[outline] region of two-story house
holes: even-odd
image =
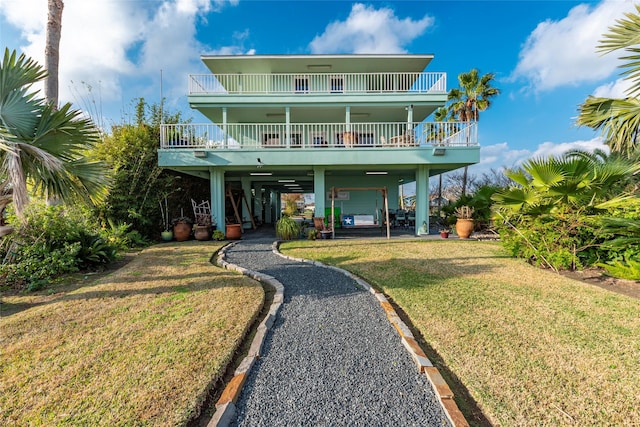
[[[428,117],[447,100],[446,73],[425,71],[434,55],[253,55],[249,56],[203,56],[202,60],[213,74],[189,76],[189,104],[212,121],[205,124],[166,124],[162,126],[159,159],[160,166],[209,179],[212,213],[221,229],[230,218],[228,193],[232,188],[241,189],[247,201],[236,204],[244,223],[255,217],[272,224],[280,215],[280,194],[297,192],[315,195],[315,216],[334,217],[338,224],[343,217],[372,218],[364,224],[382,225],[385,217],[385,198],[390,209],[398,209],[399,185],[415,182],[416,195],[414,228],[416,235],[423,234],[429,219],[429,177],[478,162],[479,150],[476,123],[442,122],[425,122]]]

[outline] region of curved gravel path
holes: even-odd
[[[236,426],[298,426],[302,425],[361,426],[396,425],[409,426],[441,426],[450,424],[426,377],[420,374],[377,301],[370,293],[360,288],[354,280],[334,270],[285,259],[272,252],[272,239],[241,241],[227,251],[227,261],[245,268],[275,277],[284,285],[285,300],[268,335],[260,358],[250,372],[236,405]]]

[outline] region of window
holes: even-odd
[[[330,89],[331,93],[343,93],[344,91],[344,80],[343,76],[331,76],[330,79]]]
[[[358,137],[357,141],[359,146],[373,146],[375,141],[374,135],[371,131],[367,133],[360,133],[357,135]]]
[[[265,133],[264,132],[262,142],[263,140],[263,147],[270,147],[279,146],[280,142],[279,133]]]
[[[295,93],[308,93],[309,91],[309,77],[307,76],[295,76],[294,79],[294,89]]]
[[[290,146],[293,148],[300,148],[302,145],[302,135],[299,133],[294,133],[290,134]]]
[[[310,135],[311,139],[311,142],[314,147],[324,147],[328,146],[328,141],[327,141],[325,133],[319,132],[317,133],[313,133]]]

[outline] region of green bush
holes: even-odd
[[[290,240],[294,239],[298,237],[300,232],[300,227],[296,221],[292,218],[287,216],[283,216],[276,224],[276,233],[277,237],[283,240]]]
[[[25,219],[12,218],[16,231],[2,239],[2,255],[8,261],[0,266],[0,287],[33,290],[40,289],[56,276],[85,269],[95,269],[105,265],[116,259],[118,247],[100,235],[100,229],[91,215],[81,207],[67,206],[47,206],[41,202],[33,202],[25,211]]]

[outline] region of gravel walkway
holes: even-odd
[[[384,312],[373,295],[359,288],[353,280],[334,270],[284,259],[272,252],[272,238],[241,241],[227,252],[227,261],[240,266],[275,277],[285,286],[285,300],[267,337],[261,357],[251,371],[236,405],[236,426],[378,426],[382,425],[407,426],[437,426],[450,425],[426,377],[420,374],[397,334],[386,318]]]

